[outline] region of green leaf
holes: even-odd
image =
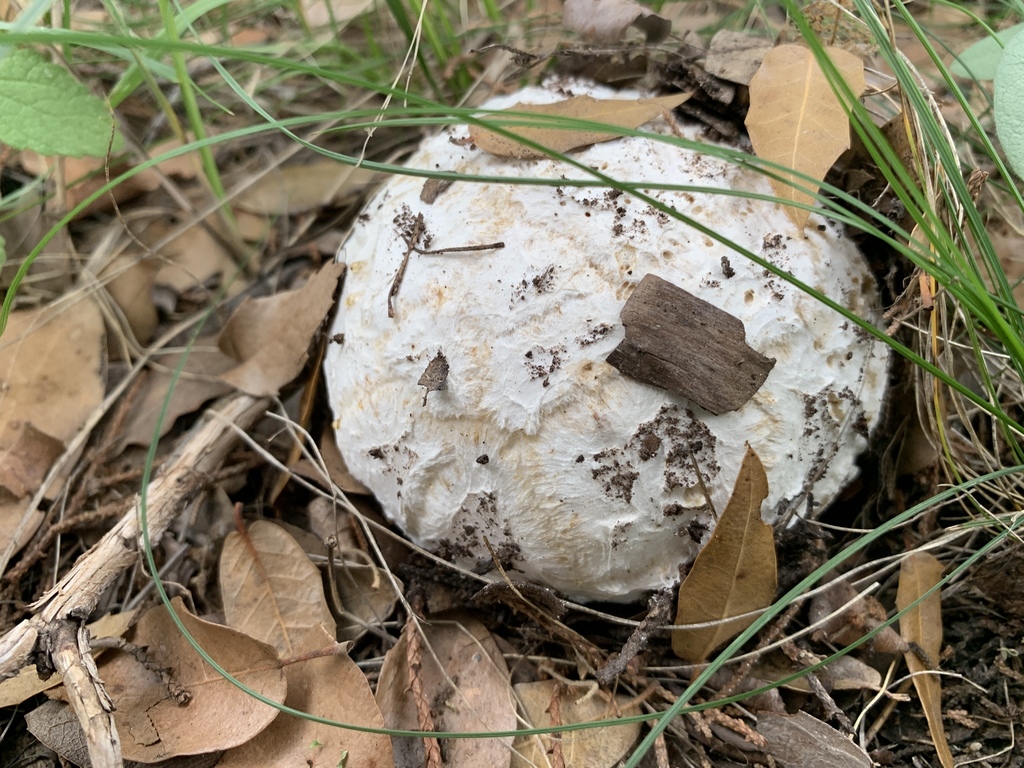
[[[111,137],[112,115],[104,101],[93,95],[66,70],[46,60],[40,53],[27,49],[16,49],[0,60],[0,141],[18,149],[31,149],[43,155],[88,156],[106,156]],[[116,136],[114,149],[120,147]]]
[[[1018,176],[1024,178],[1024,35],[1018,35],[1007,44],[995,74],[994,83],[994,113],[997,133],[1007,159],[1011,167]]]
[[[1024,27],[1024,22],[995,33],[995,37],[987,37],[975,43],[962,52],[950,68],[951,72],[958,77],[980,80],[989,80],[994,79],[999,62],[1003,56],[1004,48]]]

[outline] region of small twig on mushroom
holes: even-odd
[[[708,509],[711,513],[713,520],[718,521],[718,514],[706,485],[700,468],[693,450],[687,447],[687,451],[692,466],[694,470],[696,479],[704,497]]]
[[[396,295],[409,263],[409,259],[413,251],[416,250],[416,245],[422,236],[425,228],[424,220],[421,212],[416,217],[414,225],[410,234],[407,240],[407,247],[402,260],[393,280],[387,299],[388,317],[395,318],[393,300]]]
[[[505,247],[504,241],[496,241],[498,242],[478,245],[460,246],[428,250],[422,250],[418,248],[412,249],[416,252],[422,255],[440,255],[454,253],[476,252],[480,251],[501,249]]]
[[[425,229],[424,219],[422,213],[418,213],[411,231],[405,236],[407,247],[392,283],[388,296],[388,318],[395,318],[393,301],[398,292],[401,283],[407,269],[411,254],[415,252],[421,255],[441,255],[453,253],[461,253],[500,249],[505,248],[505,243],[501,241],[479,245],[459,246],[437,249],[421,249],[417,245],[423,237]]]

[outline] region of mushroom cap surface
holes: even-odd
[[[594,177],[564,161],[503,159],[451,140],[467,137],[466,127],[454,127],[424,141],[407,166],[473,175],[557,180],[550,186],[458,181],[429,204],[421,200],[423,177],[395,176],[370,201],[338,256],[348,267],[332,334],[344,334],[343,343],[329,345],[324,365],[339,447],[352,474],[372,490],[388,515],[418,544],[483,574],[494,567],[485,540],[510,574],[551,586],[576,599],[631,600],[650,589],[673,585],[715,525],[704,490],[719,513],[727,503],[748,442],[766,467],[770,493],[761,511],[766,522],[826,506],[856,474],[855,460],[878,416],[885,386],[888,348],[813,297],[702,233],[627,193],[571,182]],[[777,361],[765,382],[745,406],[715,416],[685,399],[629,378],[605,361],[625,335],[619,314],[638,282],[651,272],[742,320],[750,348]],[[815,214],[801,233],[776,203],[739,196],[643,188],[648,194],[765,259],[863,318],[878,319],[876,284],[861,254],[835,223]],[[572,158],[616,179],[773,194],[765,177],[712,156],[643,137],[626,137],[574,152]],[[487,102],[486,109],[550,102],[583,92],[598,98],[629,98],[618,92],[589,86],[572,89],[531,88]],[[411,254],[388,317],[389,293],[410,244],[424,251],[498,243],[502,249]],[[418,382],[440,352],[449,369],[432,391]],[[684,138],[700,140],[699,127],[675,126]],[[643,129],[670,133],[660,117]]]

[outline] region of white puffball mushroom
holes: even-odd
[[[575,599],[624,601],[678,582],[680,566],[691,563],[714,523],[705,492],[719,513],[726,506],[748,442],[764,464],[770,485],[762,516],[768,522],[826,506],[856,474],[855,460],[881,410],[888,348],[822,303],[710,238],[628,194],[609,189],[574,186],[573,180],[594,178],[563,161],[497,158],[464,143],[466,127],[455,127],[425,141],[406,164],[412,168],[485,176],[560,180],[557,186],[457,181],[430,203],[422,201],[423,177],[394,176],[367,205],[339,256],[348,267],[332,334],[344,334],[342,343],[329,345],[324,367],[339,445],[351,473],[373,491],[387,513],[416,543],[483,574],[494,567],[485,539],[510,575],[553,587]],[[777,362],[764,383],[741,408],[716,416],[678,396],[627,377],[605,361],[625,335],[619,314],[638,282],[651,272],[743,321],[748,346]],[[650,194],[779,267],[864,318],[878,319],[876,285],[862,256],[836,224],[815,214],[801,233],[776,203],[708,193],[650,190]],[[575,159],[614,178],[651,184],[698,185],[772,194],[765,177],[711,156],[632,136],[598,144],[572,154]],[[557,89],[531,88],[488,102],[487,109],[557,101],[574,94],[623,99],[631,96],[592,85]],[[700,127],[676,126],[685,138],[700,140]],[[670,132],[660,117],[644,130]],[[449,251],[499,242],[502,248]],[[407,253],[407,268],[392,291]]]

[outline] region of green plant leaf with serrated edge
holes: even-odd
[[[18,149],[31,149],[43,155],[86,156],[102,157],[107,153],[111,137],[112,114],[104,101],[93,95],[66,70],[46,60],[40,53],[27,49],[16,49],[0,60],[0,141]],[[115,137],[114,149],[118,149],[119,137]]]
[[[1024,35],[1017,35],[1007,45],[1000,60],[994,79],[994,114],[997,133],[1007,159],[1011,167],[1018,176],[1024,178]]]
[[[990,80],[994,79],[998,65],[1003,55],[1004,47],[1020,32],[1024,29],[1024,23],[1020,23],[996,33],[995,37],[987,37],[975,43],[964,50],[950,67],[950,71],[958,77],[971,78],[978,80]]]

